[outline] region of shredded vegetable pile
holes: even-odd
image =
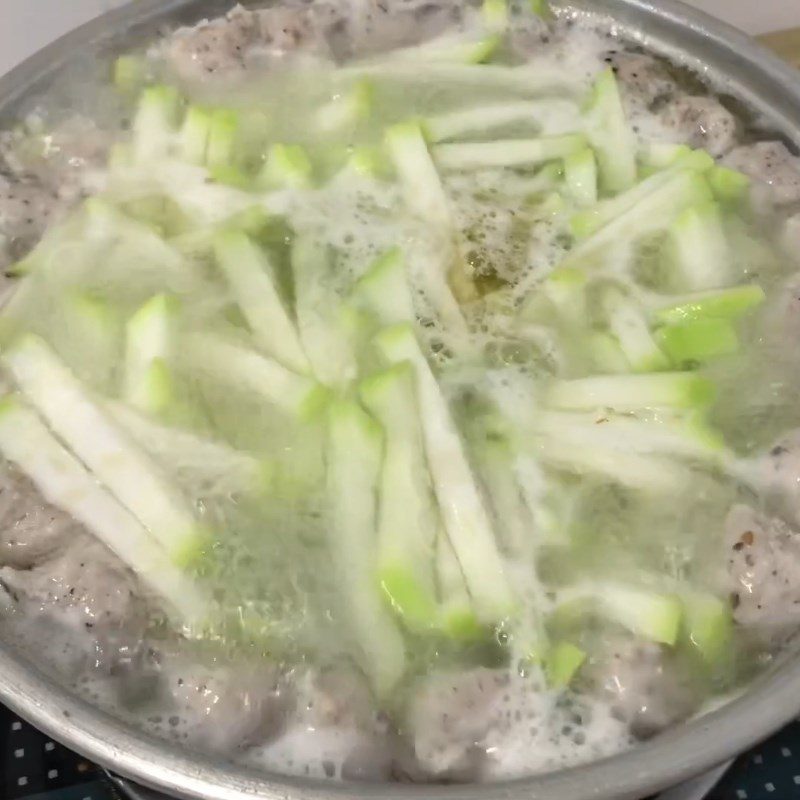
[[[738,496],[760,492],[759,476],[715,415],[724,377],[750,363],[756,321],[781,262],[751,211],[748,178],[681,142],[650,142],[633,132],[611,67],[590,77],[543,63],[514,61],[504,46],[509,11],[502,0],[487,0],[463,30],[333,68],[313,62],[260,75],[241,90],[202,95],[166,82],[137,54],[116,62],[115,85],[133,111],[130,131],[113,148],[102,184],[13,268],[19,284],[0,315],[3,369],[10,382],[0,413],[0,449],[52,503],[70,513],[127,564],[169,628],[233,648],[255,646],[282,662],[328,663],[344,656],[359,666],[382,701],[434,666],[486,660],[543,672],[556,691],[576,680],[605,632],[617,630],[686,654],[719,687],[737,680],[730,656],[736,651],[729,596],[716,579],[714,551],[727,511]]]

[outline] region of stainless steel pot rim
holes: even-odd
[[[759,741],[800,713],[800,656],[788,661],[772,672],[759,677],[745,694],[710,713],[618,755],[561,771],[503,783],[484,785],[424,786],[392,784],[340,784],[268,774],[188,752],[142,733],[92,706],[52,680],[5,644],[0,642],[0,699],[18,714],[87,757],[139,783],[177,796],[221,800],[242,800],[256,796],[279,800],[331,800],[357,796],[366,800],[407,797],[470,800],[526,798],[530,800],[633,800],[671,786],[725,761]],[[769,114],[777,127],[795,142],[800,142],[800,76],[739,31],[675,0],[579,0],[573,3],[620,18],[633,29],[643,29],[655,40],[676,36],[689,52],[727,72],[753,105]],[[0,79],[0,110],[14,106],[72,56],[97,44],[111,41],[135,25],[150,24],[195,5],[208,7],[210,0],[137,0],[64,36]],[[216,14],[225,8],[219,0],[213,0]]]

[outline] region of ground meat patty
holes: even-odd
[[[368,0],[348,9],[338,4],[321,2],[310,5],[287,5],[252,11],[237,7],[224,18],[204,22],[194,27],[180,29],[168,40],[165,51],[167,62],[182,80],[197,81],[214,76],[236,79],[254,62],[269,64],[292,52],[301,51],[320,57],[343,59],[380,52],[416,43],[422,32],[425,39],[433,37],[460,18],[461,10],[454,2],[432,3],[425,0],[413,0],[400,7],[391,9],[379,0]]]
[[[44,607],[72,607],[80,610],[84,626],[89,630],[100,631],[104,629],[121,627],[128,621],[141,617],[140,602],[137,598],[138,591],[133,577],[101,543],[84,534],[72,537],[71,546],[53,557],[29,569],[0,568],[0,580],[16,594]]]
[[[283,732],[295,702],[293,691],[282,677],[277,667],[267,661],[230,663],[217,658],[205,664],[196,656],[182,652],[161,651],[153,657],[170,709],[182,722],[188,745],[215,753],[228,754],[275,738]]]
[[[328,55],[328,46],[318,23],[318,19],[309,7],[278,6],[257,12],[258,41],[257,46],[265,48],[272,56],[281,56],[301,49],[320,55]]]
[[[202,22],[191,28],[180,28],[166,43],[166,59],[178,76],[185,80],[198,80],[210,75],[227,75],[244,71],[245,54],[257,39],[258,33],[257,18],[253,13],[237,7],[224,18]]]
[[[703,148],[716,157],[722,156],[734,146],[737,136],[737,125],[734,117],[716,98],[705,96],[676,96],[667,103],[660,112],[660,116],[665,125],[676,132],[675,138],[694,148]]]
[[[305,708],[300,710],[303,722],[315,727],[342,726],[368,729],[374,727],[375,715],[372,696],[366,679],[363,674],[351,668],[338,667],[324,670],[313,677],[307,691],[309,696]]]
[[[62,511],[41,501],[33,484],[23,475],[13,468],[8,468],[0,484],[0,564],[18,569],[29,569],[41,563],[62,547],[67,546],[77,537],[81,537],[82,527]]]
[[[766,495],[772,508],[791,523],[800,525],[800,428],[787,432],[774,442],[766,453],[751,462],[749,468],[754,483]],[[795,332],[800,333],[800,301],[792,294],[796,305],[785,312],[794,311],[794,317],[786,320],[786,327]]]
[[[786,146],[781,141],[769,141],[740,146],[729,152],[723,161],[726,165],[745,173],[761,185],[769,187],[769,198],[777,205],[786,205],[800,201],[800,159],[790,153]]]
[[[652,643],[625,639],[610,648],[608,656],[598,661],[600,668],[590,669],[588,678],[610,698],[612,716],[629,725],[632,735],[639,739],[647,739],[688,716],[697,708],[701,696],[692,680],[691,672],[678,662],[675,656],[659,645]]]
[[[0,568],[0,581],[24,608],[37,609],[44,615],[70,620],[84,635],[86,657],[93,669],[109,672],[129,661],[140,646],[147,623],[147,611],[134,578],[101,543],[81,532],[72,531],[69,546],[29,569]]]
[[[34,246],[53,219],[60,204],[57,194],[38,183],[30,181],[13,181],[0,175],[0,266],[5,267],[22,257]]]
[[[250,11],[238,6],[225,17],[201,23],[191,28],[178,29],[167,41],[165,53],[167,61],[179,78],[188,81],[198,81],[210,77],[235,78],[245,71],[252,57],[257,54],[278,57],[301,48],[319,54],[327,54],[328,48],[318,26],[314,24],[314,16],[309,6],[279,6],[257,11]]]
[[[443,32],[461,19],[464,10],[455,2],[430,2],[426,0],[411,0],[403,5],[389,6],[381,0],[365,0],[354,13],[344,15],[341,6],[319,4],[314,6],[314,13],[336,58],[340,60],[358,56],[384,53],[390,50],[415,44],[422,39],[430,39]]]
[[[57,123],[44,134],[22,129],[0,134],[0,267],[5,267],[22,257],[38,242],[45,230],[62,218],[72,207],[91,191],[100,190],[103,182],[100,171],[105,165],[111,136],[88,119],[74,116]]]
[[[421,684],[411,706],[409,726],[413,732],[415,755],[423,769],[437,776],[451,776],[465,779],[478,775],[483,754],[480,745],[495,722],[494,706],[509,683],[508,672],[480,668],[462,672],[433,675]]]
[[[787,278],[779,294],[774,297],[764,315],[765,338],[774,350],[773,361],[777,358],[790,365],[797,363],[796,348],[787,348],[786,343],[800,340],[800,272]],[[761,459],[760,473],[762,477],[776,468],[769,460]],[[794,385],[796,369],[792,369],[785,374],[786,384]],[[794,435],[790,432],[781,437],[785,439],[791,439]],[[790,446],[785,442],[774,442],[776,448],[780,443],[785,447]],[[798,228],[798,243],[800,243],[800,228]],[[800,441],[795,445],[793,441],[791,446],[800,446]],[[760,387],[754,386],[754,391]]]
[[[342,779],[374,783],[387,781],[395,777],[401,780],[405,777],[408,783],[411,779],[407,777],[408,773],[403,773],[402,768],[398,770],[396,752],[401,745],[384,736],[360,739],[342,763],[341,774]]]
[[[781,242],[786,255],[796,263],[800,265],[800,214],[794,214],[786,220]]]
[[[620,83],[624,101],[628,107],[637,110],[652,109],[655,105],[668,101],[678,87],[663,64],[651,56],[621,51],[610,51],[605,60],[612,66]]]
[[[800,623],[800,535],[779,519],[767,517],[744,504],[732,507],[725,524],[725,544],[727,555],[726,563],[735,621],[762,639],[772,639],[788,632]]]
[[[18,180],[36,181],[62,197],[75,193],[75,187],[82,187],[89,173],[104,168],[113,138],[112,134],[88,118],[74,114],[64,118],[52,121],[31,116],[25,125],[16,130],[0,133],[0,157],[1,171]]]
[[[624,103],[629,113],[636,115],[656,113],[662,124],[671,134],[671,138],[695,148],[704,148],[716,157],[721,156],[735,145],[738,130],[735,118],[716,98],[703,95],[694,96],[684,94],[664,63],[649,55],[612,50],[605,59],[613,68],[620,83]]]

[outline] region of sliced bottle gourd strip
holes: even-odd
[[[383,149],[378,146],[362,145],[351,148],[349,157],[337,174],[337,178],[350,178],[354,177],[358,180],[375,182],[392,178],[392,166]]]
[[[739,350],[739,341],[734,325],[728,320],[716,318],[705,318],[663,327],[656,331],[655,337],[661,348],[670,358],[676,367],[690,367],[703,362],[735,353]]]
[[[598,581],[567,588],[558,592],[557,601],[561,607],[582,606],[590,613],[597,613],[626,628],[633,633],[648,640],[668,645],[674,645],[680,633],[684,607],[677,595],[637,584],[612,581]]]
[[[722,290],[714,290],[670,297],[655,295],[650,298],[647,303],[655,323],[667,325],[676,324],[702,319],[720,319],[735,320],[763,304],[766,298],[764,290],[756,284],[746,284]]]
[[[375,339],[376,345],[390,363],[411,362],[416,374],[418,399],[427,456],[435,491],[446,532],[460,563],[479,618],[482,622],[496,623],[514,612],[514,600],[497,546],[489,515],[473,475],[463,445],[444,396],[418,344],[411,326],[401,324],[382,330]]]
[[[295,325],[279,293],[275,282],[274,269],[266,252],[243,232],[234,230],[224,230],[215,238],[214,249],[217,262],[228,282],[258,345],[266,352],[289,369],[305,374],[311,370]]]
[[[356,83],[351,89],[340,94],[335,94],[332,99],[316,110],[314,118],[320,130],[327,134],[339,134],[345,132],[351,132],[362,122],[369,118],[373,105],[374,86],[366,79]]]
[[[544,20],[548,21],[554,19],[554,14],[549,4],[548,0],[528,0],[528,6],[532,13]]]
[[[3,354],[3,363],[23,393],[52,429],[86,465],[117,499],[131,511],[165,549],[174,563],[182,567],[200,557],[208,540],[208,534],[194,516],[188,502],[160,469],[127,435],[111,422],[76,378],[43,340],[33,335],[26,335]]]
[[[551,688],[558,689],[566,687],[587,659],[587,653],[580,648],[567,641],[560,641],[553,645],[550,649],[545,660],[544,669],[548,684]]]
[[[619,452],[646,455],[655,454],[708,462],[721,465],[728,459],[734,459],[719,435],[707,426],[692,419],[672,418],[667,417],[648,420],[639,419],[629,414],[611,414],[604,411],[602,415],[569,411],[563,412],[543,409],[537,416],[535,430],[564,439],[581,439],[592,449],[607,449]]]
[[[645,314],[640,308],[637,302],[615,287],[607,287],[602,294],[601,301],[611,333],[617,341],[633,372],[648,372],[668,369],[670,361],[661,350],[650,332]]]
[[[339,79],[350,80],[367,75],[386,82],[405,83],[424,83],[429,87],[463,87],[467,92],[470,87],[492,89],[523,97],[534,97],[542,95],[577,96],[581,89],[579,80],[571,80],[561,68],[545,68],[541,65],[514,67],[492,64],[472,65],[433,60],[426,62],[423,69],[414,61],[384,60],[369,63],[357,64],[341,69],[338,75]]]
[[[461,566],[444,529],[440,527],[436,539],[436,572],[439,602],[438,615],[438,625],[450,638],[467,640],[477,638],[483,634],[485,629],[478,620],[466,583]]]
[[[209,109],[193,105],[187,109],[178,137],[178,152],[182,160],[195,165],[200,166],[205,164],[212,119],[212,113]]]
[[[542,426],[533,443],[540,457],[553,466],[571,472],[590,472],[635,489],[679,493],[685,490],[692,474],[664,452],[676,452],[705,461],[716,460],[719,446],[719,464],[727,463],[723,447],[699,429],[694,433],[691,427],[653,427],[635,428],[632,420],[627,422],[627,432],[632,436],[638,432],[639,439],[625,440],[629,450],[601,446],[602,431],[594,432],[568,423],[569,414],[547,416],[553,427]],[[548,405],[566,411],[602,412],[608,408],[618,412],[634,412],[646,409],[672,409],[689,412],[702,411],[714,399],[715,387],[708,379],[692,373],[673,372],[638,375],[606,375],[555,382],[544,397]],[[645,442],[652,452],[647,454]]]
[[[422,293],[431,313],[440,326],[447,340],[448,347],[460,356],[464,356],[471,345],[468,325],[459,302],[469,303],[474,300],[476,290],[469,270],[456,244],[449,242],[439,245],[435,243],[432,249],[425,248],[416,243],[410,243],[406,257],[409,280],[413,287]]]
[[[483,0],[481,7],[481,14],[483,26],[489,31],[494,32],[503,32],[508,28],[510,17],[508,5],[505,0]]]
[[[379,63],[405,62],[423,64],[437,63],[458,65],[480,64],[490,58],[501,42],[501,37],[493,32],[479,36],[473,34],[451,33],[441,34],[419,44],[392,50]]]
[[[703,409],[713,401],[716,394],[715,386],[709,379],[696,374],[681,372],[667,372],[641,375],[603,375],[556,381],[550,387],[544,398],[549,406],[566,410],[580,410],[593,411],[598,409],[609,408],[619,411],[634,411],[647,408]]]
[[[198,585],[176,566],[165,550],[148,532],[138,520],[98,483],[97,478],[60,443],[35,413],[16,398],[6,396],[0,403],[0,452],[23,471],[37,487],[46,501],[68,513],[95,535],[135,573],[144,586],[164,601],[170,614],[178,622],[190,627],[201,626],[209,620],[210,600]]]
[[[86,214],[83,209],[79,208],[70,214],[62,221],[47,228],[43,233],[41,238],[31,250],[22,258],[13,264],[5,267],[4,272],[10,277],[24,276],[34,272],[51,272],[53,268],[60,268],[63,264],[63,254],[75,249],[75,240],[80,238],[86,223]]]
[[[506,567],[507,574],[518,598],[520,607],[513,620],[508,623],[509,645],[513,660],[525,662],[538,661],[547,650],[547,637],[542,618],[544,592],[536,572],[536,551],[542,540],[542,531],[537,531],[533,515],[526,505],[516,477],[514,454],[507,442],[486,438],[476,449],[479,473],[487,490],[487,496],[494,513],[493,518],[505,551],[510,557]]]
[[[580,206],[591,206],[597,202],[598,188],[597,164],[594,152],[589,147],[568,155],[564,160],[564,168],[565,182],[568,192],[574,201]]]
[[[538,100],[514,100],[455,110],[428,117],[423,120],[423,129],[426,137],[432,144],[479,134],[489,134],[495,129],[510,126],[520,127],[526,130],[538,131],[547,126],[550,117],[557,115],[564,116],[574,115],[576,130],[578,126],[576,106],[568,100],[547,99]]]
[[[513,463],[513,472],[527,510],[534,522],[535,540],[529,546],[553,544],[562,545],[567,541],[566,532],[562,526],[564,519],[568,514],[565,508],[570,502],[561,495],[554,509],[547,500],[552,500],[554,481],[546,476],[542,463],[530,453],[517,448]]]
[[[379,697],[386,698],[402,678],[406,662],[405,645],[376,580],[376,547],[377,513],[376,504],[382,459],[383,439],[380,427],[356,402],[334,401],[329,412],[328,467],[328,488],[332,511],[332,524],[330,528],[330,551],[361,663]]]
[[[707,433],[687,423],[651,423],[630,419],[601,417],[602,424],[597,423],[598,417],[574,412],[579,411],[604,412],[609,408],[630,412],[652,407],[672,406],[690,409],[701,406],[711,390],[704,378],[683,373],[663,373],[649,376],[603,376],[556,383],[547,396],[550,405],[570,410],[557,412],[544,409],[538,414],[530,430],[521,436],[521,442],[544,462],[560,470],[579,473],[590,472],[634,489],[677,492],[685,488],[688,479],[686,468],[675,462],[675,455],[714,464],[724,462],[724,448]]]
[[[181,363],[184,369],[230,387],[231,389],[256,394],[285,412],[303,418],[311,417],[323,406],[328,396],[325,388],[311,378],[292,372],[277,362],[252,349],[222,335],[214,333],[192,333],[183,337],[181,344]]]
[[[434,259],[420,254],[421,261],[417,262],[418,254],[416,249],[410,256],[398,248],[392,248],[377,259],[355,285],[352,295],[352,300],[375,315],[382,327],[402,322],[415,322],[416,318],[409,274],[409,260],[414,268],[414,285],[423,289],[426,300],[430,303],[430,310],[441,325],[448,339],[448,347],[461,356],[470,345],[468,327],[457,302]]]
[[[586,112],[588,136],[597,156],[601,188],[608,193],[616,193],[629,189],[636,181],[636,138],[626,118],[616,79],[613,70],[609,67],[600,74],[595,82]]]
[[[514,139],[485,142],[464,142],[436,145],[433,149],[434,162],[444,170],[470,170],[507,167],[516,168],[537,166],[548,161],[564,158],[585,149],[587,140],[580,134],[567,134],[562,136],[543,137],[538,139]]]
[[[137,55],[123,55],[116,59],[113,66],[112,82],[115,88],[127,95],[135,95],[141,88],[148,78],[148,65],[145,59]]]
[[[586,347],[591,359],[592,369],[598,373],[617,374],[629,373],[630,369],[630,364],[622,350],[617,339],[610,334],[602,331],[593,331],[587,336]]]
[[[433,541],[427,543],[427,547],[435,546],[435,563],[439,593],[439,605],[435,617],[427,620],[428,626],[435,625],[454,638],[473,638],[480,630],[460,567],[442,527],[435,504],[430,510],[426,507],[426,493],[429,502],[433,500],[427,461],[422,453],[423,462],[402,477],[401,484],[413,481],[412,506],[418,509],[413,519],[421,515],[423,522],[434,523]],[[353,297],[376,316],[380,324],[386,326],[401,323],[414,323],[415,315],[402,252],[397,247],[381,256],[358,282]],[[412,390],[415,391],[413,367],[407,362],[403,362],[388,373],[400,370],[396,377],[405,383],[402,373],[411,368]],[[393,425],[380,418],[387,431],[387,463],[390,457]],[[418,567],[427,585],[426,575],[432,567],[421,563]],[[424,530],[419,523],[416,539],[424,538],[429,525]],[[420,444],[423,448],[418,419],[415,423]],[[416,556],[421,555],[425,549],[424,542],[422,547],[416,547]],[[389,536],[393,533],[387,526],[385,533]],[[388,487],[393,495],[397,494],[394,487]],[[384,479],[390,479],[384,467]],[[417,407],[416,398],[412,396],[411,401]],[[402,449],[408,451],[407,443]]]
[[[575,267],[590,265],[594,268],[609,261],[609,253],[617,256],[610,267],[616,272],[624,272],[628,266],[628,259],[622,248],[629,247],[631,243],[648,235],[665,230],[682,210],[694,204],[706,201],[710,196],[710,190],[703,175],[693,170],[678,170],[653,191],[647,193],[638,204],[620,214],[575,246],[560,264],[558,268]]]
[[[166,156],[173,145],[175,139],[180,108],[180,96],[175,88],[164,85],[160,85],[145,88],[140,98],[138,107],[132,124],[133,134],[132,148],[134,157],[137,162],[144,163]]]
[[[383,326],[404,322],[413,322],[415,318],[415,311],[406,273],[403,253],[400,248],[395,247],[385,252],[377,259],[357,282],[352,295],[355,302],[375,314]]]
[[[240,231],[251,237],[257,237],[269,228],[274,218],[264,207],[256,204],[234,213],[229,216],[218,225],[210,224],[206,226],[191,228],[187,231],[173,235],[167,242],[185,257],[192,259],[202,259],[214,257],[214,245],[217,235],[223,230],[233,230]]]
[[[114,390],[122,345],[122,318],[119,310],[101,298],[87,292],[71,291],[63,295],[56,317],[63,333],[59,338],[58,349],[80,378],[99,390],[108,393]]]
[[[38,301],[41,302],[41,289],[45,279],[40,275],[35,273],[23,276],[15,284],[11,292],[3,296],[0,311],[0,343],[4,346],[14,338],[23,328],[26,323],[31,306]]]
[[[509,511],[501,512],[504,519],[516,503],[515,490],[523,501],[525,510],[521,519],[534,522],[532,527],[514,524],[514,534],[508,538],[511,554],[518,556],[524,553],[534,556],[539,545],[553,542],[554,538],[563,544],[563,537],[555,532],[544,506],[547,480],[538,458],[526,449],[531,439],[526,430],[523,434],[517,433],[504,440],[486,442],[486,454],[489,458],[487,465],[503,483],[503,489],[498,485],[499,492],[497,497]],[[501,391],[497,376],[491,375],[486,383],[487,394],[502,416],[506,424],[511,420],[521,421],[521,428],[531,426],[531,421],[537,419],[540,412],[532,402],[522,402],[519,395]],[[486,479],[494,500],[493,475]],[[513,479],[513,485],[509,487],[505,469],[510,469]],[[510,525],[505,521],[500,524]]]
[[[256,206],[263,208],[270,213],[283,213],[286,209],[286,202],[280,193],[257,194],[234,187],[210,181],[208,171],[204,168],[174,159],[165,159],[157,163],[152,170],[146,172],[138,168],[123,168],[112,171],[109,176],[108,195],[118,202],[125,202],[158,194],[167,198],[178,207],[188,223],[195,229],[222,223],[235,214],[244,213]]]
[[[375,315],[382,326],[404,323],[414,324],[415,316],[403,255],[396,247],[382,255],[357,283],[353,295],[354,299]],[[435,624],[451,637],[458,638],[473,638],[482,631],[477,621],[461,569],[439,519],[438,509],[433,509],[436,525],[434,533],[435,547],[435,569],[437,577],[439,604]],[[426,461],[415,470],[414,484],[415,506],[423,502],[422,519],[431,519],[424,507],[425,491],[431,492],[429,469]],[[395,368],[404,371],[411,367],[410,362],[403,362]],[[393,437],[389,431],[389,449]],[[411,398],[415,408],[418,400]],[[424,575],[427,568],[420,566]],[[410,479],[406,475],[401,483]]]
[[[205,437],[191,431],[163,424],[118,401],[107,401],[103,406],[115,421],[123,428],[147,451],[179,479],[183,477],[190,485],[202,487],[204,491],[228,495],[235,492],[258,492],[268,485],[270,474],[269,462],[264,461],[249,453],[238,450],[223,442]]]
[[[452,231],[453,221],[448,199],[434,162],[430,154],[419,123],[410,121],[397,124],[388,129],[386,135],[386,143],[400,181],[407,206],[412,213],[425,222],[444,231]]]
[[[301,190],[310,188],[312,184],[313,166],[307,152],[301,145],[293,144],[275,143],[269,149],[258,179],[261,186],[266,188],[291,189]]]
[[[646,175],[669,168],[688,155],[692,153],[692,149],[686,145],[673,142],[667,142],[650,140],[639,144],[637,158],[642,172]]]
[[[745,201],[752,184],[752,179],[747,175],[736,170],[716,164],[708,171],[708,180],[715,198],[722,203],[727,203],[735,205]]]
[[[676,289],[690,292],[724,288],[736,281],[731,268],[733,256],[725,230],[721,211],[716,202],[706,201],[689,207],[680,213],[670,226],[662,258],[666,271]]]
[[[219,108],[213,111],[211,117],[208,136],[205,162],[210,169],[220,168],[234,167],[234,161],[240,122],[240,115],[235,109]]]
[[[713,666],[732,656],[731,641],[734,632],[734,625],[730,603],[727,598],[723,600],[710,593],[684,587],[678,591],[683,605],[684,633],[685,638],[700,654],[707,663]]]
[[[386,132],[385,141],[401,184],[406,205],[412,215],[432,230],[435,240],[425,268],[435,271],[427,280],[433,284],[431,293],[441,317],[448,326],[464,323],[456,303],[455,309],[448,301],[448,286],[435,286],[436,275],[445,275],[454,296],[463,303],[477,299],[477,293],[471,273],[456,240],[456,232],[448,198],[418,122],[410,121],[392,126]]]
[[[672,181],[681,169],[677,168],[670,168],[658,172],[648,177],[627,190],[612,197],[606,198],[587,208],[579,211],[572,216],[570,224],[574,234],[580,239],[585,239],[616,219],[633,210],[654,193]]]
[[[83,205],[84,227],[72,240],[72,244],[82,255],[68,271],[62,263],[50,273],[50,279],[60,284],[81,286],[85,291],[96,289],[107,296],[113,294],[129,301],[131,297],[140,298],[161,292],[190,293],[207,291],[209,287],[203,276],[151,226],[127,215],[107,201],[92,196]]]
[[[526,505],[515,477],[514,462],[515,454],[507,442],[494,439],[486,439],[475,448],[478,468],[497,522],[496,527],[502,543],[504,551],[515,557],[527,557],[531,555],[536,538],[532,515]]]
[[[562,187],[563,170],[557,161],[542,167],[532,174],[512,172],[507,172],[496,189],[500,197],[508,198],[515,203],[523,202],[532,197],[556,194]]]
[[[539,459],[552,468],[578,475],[589,473],[633,489],[639,490],[676,493],[686,489],[688,481],[687,470],[664,457],[621,452],[613,450],[593,449],[586,447],[586,441],[577,433],[571,430],[564,435],[544,434],[531,443],[532,451],[536,453]]]
[[[425,630],[436,624],[436,604],[432,573],[435,539],[439,523],[428,472],[416,398],[414,368],[409,362],[402,362],[384,371],[371,376],[360,383],[360,395],[366,407],[385,429],[385,453],[381,470],[378,521],[378,547],[377,560],[379,581],[390,602],[410,629]]]
[[[330,251],[327,245],[308,235],[299,234],[292,245],[291,262],[294,280],[296,314],[300,338],[314,374],[324,385],[340,386],[354,379],[357,374],[356,358],[340,312],[342,299],[334,289],[335,278],[332,268]]]
[[[142,285],[158,284],[159,289],[172,283],[184,288],[197,286],[199,281],[188,263],[152,227],[129,216],[106,200],[92,196],[65,222],[51,229],[25,260],[27,270],[46,279],[52,292],[54,287],[77,287],[86,292],[95,290],[106,296],[112,291],[142,291]]]
[[[127,322],[126,329],[126,342],[123,396],[127,402],[142,411],[156,415],[164,412],[175,399],[175,388],[170,366],[178,332],[179,303],[175,298],[162,294],[152,298],[140,307]]]

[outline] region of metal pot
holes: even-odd
[[[139,783],[182,797],[235,800],[259,796],[279,800],[328,800],[351,797],[379,800],[408,797],[459,800],[516,800],[634,800],[697,775],[743,751],[800,714],[800,657],[788,657],[756,680],[743,695],[724,706],[619,755],[579,767],[495,785],[437,786],[338,784],[261,773],[206,756],[190,753],[141,733],[88,704],[50,678],[7,645],[0,643],[0,700],[53,737],[95,761]],[[674,0],[577,0],[569,5],[607,16],[649,49],[678,55],[718,82],[719,89],[741,98],[788,140],[800,144],[800,76],[740,32]],[[164,24],[189,23],[225,12],[231,0],[137,0],[88,24],[52,44],[0,79],[0,119],[11,120],[27,99],[42,90],[77,57],[90,53],[114,53],[138,39],[154,36]]]

